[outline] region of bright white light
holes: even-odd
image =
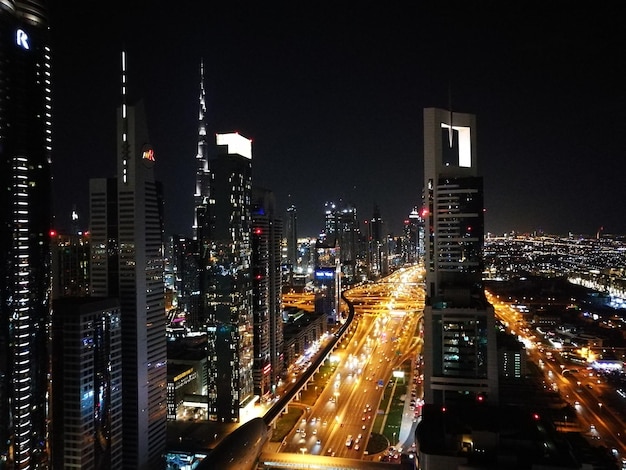
[[[253,158],[252,157],[251,145],[252,141],[244,137],[237,133],[231,133],[227,134],[216,134],[216,141],[217,145],[227,145],[229,154],[237,154],[249,159]]]
[[[471,142],[470,127],[452,126],[452,129],[458,131],[459,151],[459,167],[471,168],[472,164],[471,147]],[[444,128],[449,129],[450,125],[441,122],[441,127]]]

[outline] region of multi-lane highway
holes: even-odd
[[[424,294],[421,284],[421,270],[417,267],[400,270],[380,282],[359,286],[345,293],[346,297],[355,307],[355,330],[342,344],[332,359],[335,367],[328,386],[324,389],[313,406],[306,408],[302,420],[286,438],[282,451],[355,458],[363,458],[370,433],[380,431],[373,428],[377,413],[385,413],[379,406],[392,373],[407,358],[416,357],[421,346],[420,338],[416,333],[424,309]]]

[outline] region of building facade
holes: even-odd
[[[166,438],[166,397],[167,373],[166,324],[164,292],[163,232],[161,187],[154,179],[155,153],[149,142],[142,102],[138,102],[132,106],[126,104],[125,53],[122,57],[123,102],[118,115],[118,136],[117,177],[90,180],[91,279],[93,296],[119,297],[121,309],[123,364],[123,415],[124,468],[147,469],[160,460]]]
[[[49,362],[47,340],[50,317],[50,250],[51,210],[51,85],[49,33],[46,5],[44,1],[17,1],[0,1],[0,320],[0,463],[14,469],[30,469],[47,462]]]
[[[52,403],[52,460],[54,469],[96,470],[106,468],[122,468],[122,361],[121,314],[118,300],[86,297],[66,297],[54,301],[54,318],[52,332],[52,373],[55,385]]]
[[[217,155],[209,161],[210,189],[206,208],[198,218],[197,226],[198,256],[201,295],[200,320],[207,330],[208,352],[208,392],[207,403],[209,420],[221,422],[239,422],[241,409],[251,404],[254,398],[253,369],[253,329],[251,249],[251,204],[252,182],[251,173],[252,149],[250,140],[236,133],[216,134]]]
[[[252,256],[253,290],[254,340],[254,390],[256,395],[267,398],[275,391],[284,369],[282,305],[281,298],[282,289],[281,260],[282,220],[276,217],[275,201],[272,191],[254,187],[252,202]]]
[[[476,133],[475,116],[428,107],[424,112],[424,205],[426,210],[425,227],[426,307],[424,313],[424,348],[425,402],[431,404],[443,404],[452,402],[487,398],[492,405],[498,403],[497,356],[494,308],[486,300],[482,283],[483,209],[482,177],[478,176],[475,139]]]
[[[51,243],[53,279],[52,285],[53,289],[52,294],[53,298],[57,298],[67,296],[85,296],[89,294],[90,290],[89,284],[90,260],[90,238],[88,233],[81,233],[63,234],[55,232],[51,232]]]

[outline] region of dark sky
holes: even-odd
[[[615,1],[600,8],[587,2],[521,2],[514,8],[506,2],[251,2],[175,1],[102,2],[66,0],[54,2],[52,14],[55,209],[58,227],[67,227],[72,204],[76,204],[86,226],[88,218],[88,178],[113,176],[115,167],[115,111],[119,103],[120,49],[127,49],[131,96],[144,97],[150,131],[157,158],[156,173],[165,186],[167,232],[189,233],[192,222],[200,59],[204,59],[210,132],[239,132],[253,140],[253,183],[274,190],[280,211],[295,203],[302,235],[315,235],[322,228],[324,202],[341,200],[355,204],[361,221],[370,218],[377,204],[390,231],[398,235],[404,218],[421,200],[423,177],[422,108],[434,106],[477,114],[478,161],[485,188],[486,232],[543,230],[547,232],[595,234],[601,225],[607,233],[626,233],[624,169],[626,122],[626,18]]]

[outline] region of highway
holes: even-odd
[[[424,293],[421,287],[422,273],[419,268],[406,268],[396,272],[378,283],[365,284],[345,292],[345,297],[355,305],[354,332],[347,333],[331,359],[334,365],[329,384],[322,392],[314,405],[306,409],[302,419],[287,437],[282,452],[354,458],[363,458],[370,433],[381,431],[373,428],[377,413],[386,413],[379,408],[384,392],[391,393],[387,386],[394,372],[405,359],[417,357],[422,342],[416,334],[424,309]]]

